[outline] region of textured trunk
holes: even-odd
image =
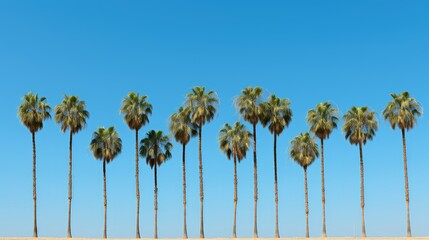
[[[277,138],[277,134],[274,134],[274,182],[275,200],[275,212],[276,210],[275,217],[275,238],[280,238],[279,232],[278,215],[278,190],[277,171],[277,159],[276,152]]]
[[[186,145],[184,144],[182,144],[183,149],[182,154],[182,168],[183,186],[183,225],[184,223],[183,230],[183,238],[186,239],[188,238],[187,231],[186,209],[186,164],[185,159],[186,153],[185,155],[186,149]]]
[[[364,195],[364,169],[363,158],[362,147],[362,143],[359,143],[360,161],[360,172],[361,188],[360,186],[361,194],[361,218],[362,230],[361,235],[362,237],[366,237],[365,222],[364,208],[365,204]]]
[[[73,135],[71,131],[70,132],[69,151],[69,169],[68,188],[68,223],[67,234],[67,238],[72,238],[71,229],[71,212],[72,194],[72,137]]]
[[[136,128],[135,135],[135,168],[136,188],[136,232],[136,238],[140,238],[139,219],[140,203],[140,199],[139,180],[139,165],[138,146],[138,131]]]
[[[253,124],[253,148],[254,168],[254,227],[253,238],[258,238],[257,216],[257,210],[258,192],[258,188],[257,169],[257,163],[256,144],[256,124]]]
[[[33,199],[34,209],[33,217],[34,215],[33,232],[33,237],[36,238],[38,237],[37,222],[37,203],[36,184],[36,151],[35,134],[36,133],[32,132],[32,136],[33,154]]]
[[[308,222],[309,215],[308,198],[308,194],[307,177],[307,167],[304,167],[304,183],[305,201],[305,205],[306,223],[306,238],[309,238],[309,220]]]
[[[236,221],[237,203],[238,199],[237,192],[238,183],[237,174],[237,161],[235,156],[234,159],[234,208],[233,225],[233,229],[232,234],[233,238],[235,238],[237,237],[236,232]]]
[[[157,239],[158,239],[157,225],[157,221],[158,205],[158,198],[157,177],[157,165],[155,162],[154,171],[154,238]]]
[[[319,139],[321,140],[321,182],[322,200],[322,237],[327,237],[326,228],[325,208],[325,187],[324,168],[324,143],[323,139]]]
[[[402,129],[402,133],[403,149],[403,153],[404,169],[405,195],[407,214],[407,237],[411,237],[412,236],[411,233],[410,216],[409,197],[409,191],[408,176],[407,163],[406,144],[405,129]]]
[[[203,175],[202,156],[202,124],[200,121],[199,125],[198,140],[199,162],[199,170],[200,190],[200,238],[204,238],[204,226],[203,219],[204,219],[203,210],[204,192],[203,185]]]
[[[106,162],[107,161],[103,160],[103,180],[104,198],[104,225],[103,238],[106,239],[107,237],[107,198],[106,181]]]

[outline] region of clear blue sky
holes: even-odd
[[[204,127],[203,141],[206,237],[229,237],[231,233],[233,208],[233,166],[218,149],[217,132],[225,122],[232,123],[240,119],[231,102],[248,85],[264,87],[266,97],[270,92],[291,100],[294,117],[290,127],[283,132],[278,141],[280,235],[285,237],[305,236],[303,170],[289,158],[287,152],[289,141],[299,133],[308,130],[305,120],[306,112],[320,102],[329,100],[344,113],[352,106],[368,105],[377,112],[380,126],[375,138],[364,147],[367,232],[369,236],[404,236],[406,231],[401,136],[382,120],[380,114],[393,92],[409,91],[424,106],[429,106],[428,88],[429,72],[429,1],[414,1],[215,1],[1,1],[0,6],[0,79],[4,110],[1,119],[0,210],[0,236],[32,236],[32,165],[31,136],[17,118],[17,109],[23,95],[31,90],[45,96],[52,107],[58,104],[65,94],[74,94],[85,100],[91,115],[87,127],[74,137],[74,190],[72,224],[74,237],[101,237],[103,220],[102,164],[94,159],[88,147],[92,132],[100,126],[115,126],[123,140],[123,153],[108,166],[108,232],[110,237],[134,237],[135,227],[134,136],[119,115],[120,100],[132,90],[147,95],[154,108],[149,125],[141,129],[141,136],[150,129],[167,130],[168,117],[182,104],[185,96],[193,86],[200,85],[216,91],[220,99],[220,109],[214,121]],[[61,132],[59,126],[51,119],[37,135],[37,163],[39,235],[45,237],[64,237],[66,233],[67,211],[68,135]],[[327,228],[329,236],[353,236],[360,233],[359,178],[358,148],[346,142],[340,130],[336,130],[326,144],[326,166]],[[423,116],[415,129],[407,133],[412,226],[414,236],[429,236],[428,152],[426,148],[429,125],[427,116]],[[172,159],[159,169],[159,237],[182,237],[181,147],[175,147]],[[272,237],[274,232],[273,164],[272,137],[267,130],[258,125],[259,194],[259,236]],[[238,237],[251,237],[253,209],[253,169],[250,157],[239,165]],[[197,139],[192,139],[187,150],[188,189],[188,230],[190,237],[197,237],[199,217]],[[144,237],[153,237],[153,172],[141,161],[141,232]],[[310,235],[321,235],[320,164],[318,159],[309,169]]]

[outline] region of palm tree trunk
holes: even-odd
[[[306,223],[306,238],[309,238],[309,220],[308,222],[309,215],[308,198],[308,194],[307,177],[307,167],[304,167],[304,183],[305,201],[305,205]]]
[[[187,232],[187,228],[186,211],[186,168],[185,157],[186,145],[184,144],[182,144],[183,149],[182,154],[182,168],[183,186],[183,221],[184,225],[183,232],[183,238],[186,239],[188,238]]]
[[[35,134],[36,133],[32,132],[32,136],[33,154],[33,196],[34,212],[33,216],[34,216],[33,235],[34,238],[37,238],[38,236],[37,223],[37,203],[36,184],[36,151]]]
[[[361,188],[360,186],[361,194],[361,217],[362,231],[361,233],[362,237],[366,237],[365,223],[364,208],[365,204],[364,195],[364,169],[363,158],[362,147],[362,143],[359,143],[360,161],[360,172]]]
[[[103,160],[103,180],[104,198],[104,225],[103,238],[106,239],[107,237],[107,198],[106,181],[106,162],[107,161]]]
[[[411,233],[410,216],[409,197],[409,191],[408,176],[407,163],[406,144],[405,129],[402,129],[402,134],[403,148],[403,152],[404,170],[405,190],[405,196],[407,212],[407,237],[411,237],[412,236]]]
[[[69,151],[69,170],[68,189],[68,221],[67,238],[72,238],[71,229],[71,211],[72,193],[72,137],[73,135],[71,131],[70,132]]]
[[[324,168],[324,142],[322,138],[321,139],[321,180],[322,198],[322,237],[327,237],[326,228],[325,208],[325,187]]]
[[[139,218],[140,200],[139,179],[139,165],[138,146],[138,129],[136,129],[135,134],[135,152],[136,150],[135,157],[135,168],[136,188],[136,232],[136,238],[140,238],[139,222]]]
[[[202,156],[202,124],[200,121],[199,126],[199,138],[198,142],[199,160],[199,170],[200,190],[200,238],[204,238],[204,234],[203,213],[203,202],[204,198],[203,179],[203,175]]]
[[[237,192],[238,183],[237,174],[237,161],[235,156],[234,159],[234,210],[233,225],[233,229],[232,234],[233,238],[235,238],[237,237],[236,232],[236,221],[237,203],[238,199]]]
[[[275,238],[280,238],[279,232],[278,215],[278,190],[277,171],[277,159],[276,152],[277,138],[277,134],[274,133],[274,182],[275,200],[275,208],[276,212],[275,217]]]
[[[158,239],[157,224],[157,220],[158,202],[158,198],[157,193],[158,195],[157,180],[157,165],[155,162],[154,171],[154,238],[157,239]]]
[[[254,229],[253,238],[258,238],[257,216],[257,209],[258,193],[258,189],[257,170],[257,163],[256,144],[256,124],[253,124],[253,147],[254,167]]]

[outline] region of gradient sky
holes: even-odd
[[[429,1],[224,1],[0,1],[0,88],[4,109],[1,122],[0,207],[0,237],[32,236],[32,164],[31,135],[17,118],[17,109],[23,95],[31,91],[45,96],[53,108],[66,94],[77,95],[86,102],[91,115],[87,127],[74,137],[73,161],[74,165],[72,230],[75,237],[101,237],[103,224],[102,163],[94,159],[88,147],[93,132],[100,126],[116,126],[123,141],[123,153],[107,167],[108,217],[108,237],[135,237],[134,133],[128,129],[119,111],[121,101],[131,90],[147,95],[154,108],[149,124],[141,130],[140,137],[151,129],[168,131],[168,118],[183,102],[185,96],[193,86],[201,85],[218,93],[220,105],[217,117],[203,129],[203,154],[205,186],[205,237],[231,237],[233,210],[233,164],[218,150],[217,133],[225,122],[232,123],[240,119],[231,101],[248,85],[264,87],[264,98],[272,93],[292,101],[293,121],[278,139],[279,205],[280,235],[286,237],[302,237],[305,233],[303,181],[303,170],[287,156],[289,141],[300,132],[309,131],[305,121],[306,112],[320,102],[330,100],[343,114],[352,106],[370,106],[378,115],[380,126],[375,138],[364,147],[366,191],[366,219],[368,236],[405,236],[406,230],[401,131],[393,131],[380,115],[390,98],[389,94],[407,90],[424,106],[429,106],[428,86],[429,76]],[[45,237],[62,237],[66,235],[67,213],[68,135],[61,132],[59,126],[51,119],[37,135],[37,166],[39,235]],[[338,128],[325,143],[326,196],[327,228],[329,236],[353,236],[360,234],[359,164],[358,148],[344,140],[344,136]],[[414,236],[429,236],[429,198],[428,183],[429,153],[425,150],[429,128],[427,117],[423,115],[415,129],[407,133],[412,227]],[[176,143],[172,159],[159,169],[159,237],[182,237],[181,148]],[[259,197],[259,232],[261,237],[272,237],[274,233],[273,156],[272,134],[258,125]],[[252,158],[247,158],[238,165],[239,187],[237,231],[238,237],[251,237],[253,222],[253,173]],[[197,140],[192,138],[187,151],[188,195],[188,232],[190,237],[198,237],[199,208]],[[153,171],[141,160],[141,232],[143,237],[153,237]],[[310,235],[321,236],[320,160],[309,167]]]

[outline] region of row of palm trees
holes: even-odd
[[[244,120],[252,125],[253,132],[248,131],[242,123],[237,122],[232,125],[226,123],[219,132],[219,142],[221,151],[225,153],[228,159],[234,159],[234,211],[232,237],[236,238],[236,214],[238,195],[237,163],[244,159],[248,150],[253,144],[254,188],[254,216],[253,237],[258,239],[257,208],[258,194],[256,126],[260,123],[263,127],[267,127],[273,136],[274,164],[275,237],[279,239],[278,214],[277,155],[276,156],[277,138],[289,125],[292,120],[291,102],[285,98],[281,99],[272,93],[266,101],[262,100],[263,90],[259,87],[249,87],[242,90],[241,95],[234,100],[237,109]],[[200,238],[204,238],[204,199],[202,141],[203,126],[215,117],[219,102],[216,92],[207,90],[203,87],[194,87],[186,97],[184,104],[178,111],[170,116],[169,129],[175,140],[182,145],[183,205],[183,238],[187,238],[186,203],[186,146],[192,137],[198,136],[199,176],[200,188]],[[140,238],[139,221],[140,198],[139,183],[139,157],[145,158],[147,164],[154,170],[154,237],[157,238],[157,212],[158,208],[157,197],[157,168],[171,157],[172,144],[169,137],[161,131],[150,130],[139,143],[139,130],[149,122],[149,117],[152,113],[152,106],[147,100],[147,96],[141,96],[137,93],[131,92],[122,101],[120,112],[129,128],[135,131],[136,222],[136,238]],[[324,166],[324,142],[336,127],[339,120],[338,111],[328,102],[318,104],[306,114],[309,131],[296,136],[290,143],[290,157],[304,168],[304,176],[306,227],[306,237],[309,237],[308,209],[307,169],[320,154],[321,164],[322,218],[322,237],[326,237]],[[397,126],[402,132],[406,206],[407,210],[407,236],[411,236],[408,179],[405,132],[413,128],[422,112],[422,107],[407,91],[400,94],[391,94],[392,100],[387,105],[382,114],[394,130]],[[364,171],[362,147],[374,137],[378,127],[376,113],[367,107],[352,107],[343,117],[344,123],[342,129],[350,143],[359,146],[360,156],[361,205],[362,221],[362,236],[366,238],[364,210]],[[61,132],[69,131],[70,138],[69,145],[68,208],[68,218],[67,237],[71,239],[72,173],[72,137],[85,127],[89,115],[84,101],[75,96],[66,96],[54,109],[56,122],[61,125]],[[50,112],[51,108],[44,97],[39,98],[38,94],[28,93],[19,107],[18,114],[23,125],[27,127],[32,135],[33,151],[33,188],[34,220],[33,237],[37,237],[36,146],[35,138],[36,132],[42,129],[45,120],[51,118]],[[107,213],[106,166],[122,151],[122,141],[114,127],[100,127],[93,134],[90,146],[95,158],[103,162],[104,196],[104,225],[103,238],[107,238]],[[315,139],[317,137],[320,141],[320,151]]]

